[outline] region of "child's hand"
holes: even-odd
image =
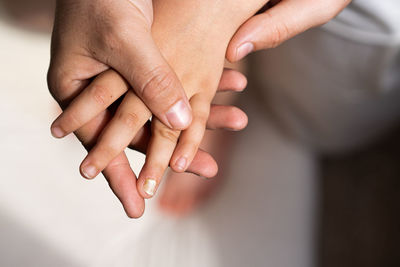
[[[104,0],[58,0],[52,42],[52,54],[48,77],[50,91],[55,98],[71,100],[97,75],[111,68],[115,70],[123,76],[146,105],[164,124],[174,129],[184,129],[191,123],[191,109],[187,98],[178,78],[164,59],[154,42],[151,33],[151,28],[153,20],[152,0],[124,0],[120,1]],[[66,133],[63,129],[54,127],[51,132],[57,137],[63,137]],[[98,92],[98,101],[102,101],[101,87]]]
[[[112,70],[108,70],[99,76],[78,96],[72,102],[60,116],[53,122],[53,127],[60,127],[68,134],[79,129],[100,114],[120,96],[126,93],[115,114],[102,132],[93,148],[83,162],[81,166],[82,175],[87,178],[94,178],[100,172],[118,155],[128,146],[151,116],[151,113],[140,99],[133,92],[128,91],[129,87],[122,77]],[[210,102],[205,102],[203,108],[207,110],[207,116],[200,118],[207,120],[196,125],[195,123],[202,114],[194,112],[194,119],[192,124],[182,135],[183,148],[191,148],[188,161],[182,168],[174,163],[175,169],[180,172],[186,171],[195,156],[206,125],[212,129],[222,128],[234,130],[240,130],[245,127],[247,120],[246,114],[234,107],[216,106],[211,107],[212,115],[208,121],[208,111],[210,107]],[[171,155],[175,148],[180,132],[172,130],[162,124],[158,119],[154,118],[152,122],[152,136],[147,153],[146,164],[143,170],[147,171],[148,176],[158,182],[161,178],[170,161]],[[246,85],[246,80],[244,76],[234,70],[225,70],[219,87],[220,91],[242,91]],[[203,168],[195,172],[199,175],[212,178],[216,173],[216,169],[212,163],[209,168]],[[96,92],[101,88],[104,102],[99,103]]]
[[[209,5],[205,4],[200,11],[192,0],[178,5],[173,1],[155,1],[155,21],[153,25],[153,35],[163,54],[172,66],[185,86],[186,93],[190,97],[191,105],[196,116],[189,129],[182,134],[176,147],[174,147],[180,133],[174,132],[163,126],[155,120],[153,130],[154,140],[148,149],[156,153],[149,153],[145,165],[139,178],[139,189],[142,196],[147,197],[153,195],[146,193],[154,190],[144,190],[151,185],[155,190],[168,162],[175,171],[184,172],[190,164],[197,150],[204,133],[206,123],[208,118],[211,100],[214,96],[223,68],[226,47],[236,28],[257,9],[260,4],[254,0],[253,6],[249,5],[236,10],[240,19],[231,20],[229,12],[220,17],[221,10],[227,11],[224,5],[218,4],[218,8],[212,7],[215,17],[213,21],[209,20],[212,15],[209,11]],[[127,94],[114,119],[102,134],[98,143],[83,162],[81,168],[83,174],[87,177],[94,177],[123,149],[138,130],[138,125],[144,124],[137,115],[140,108],[140,101],[132,94]],[[105,86],[96,86],[96,80],[87,92],[95,92],[94,97],[101,109],[107,101],[108,105],[119,96],[104,90]],[[158,144],[164,144],[163,153],[157,153]],[[53,129],[59,129],[57,122],[53,124]],[[123,138],[113,138],[117,132]]]
[[[114,71],[110,70],[100,75],[94,80],[89,88],[81,93],[68,107],[62,115],[55,122],[68,133],[75,130],[75,133],[84,146],[89,150],[94,146],[104,128],[112,120],[117,121],[126,115],[112,116],[109,110],[103,110],[108,104],[104,102],[104,106],[99,106],[96,100],[90,92],[93,87],[102,86],[109,88],[110,92],[127,92],[129,87],[125,81]],[[118,152],[118,148],[113,148],[109,149],[118,153],[111,161],[104,170],[103,173],[115,195],[119,198],[128,216],[133,218],[137,218],[141,216],[144,210],[144,200],[139,194],[137,189],[136,178],[130,167],[124,152]],[[238,129],[246,124],[247,118],[240,110],[229,107],[216,106],[211,108],[211,113],[206,126],[212,129],[219,128],[225,128]],[[212,157],[206,152],[199,150],[196,154],[192,164],[188,167],[187,171],[201,175],[208,176],[212,176],[216,174],[217,170],[216,164]],[[236,71],[226,71],[221,79],[220,90],[233,90],[238,91],[243,90],[246,83],[244,77]],[[148,123],[145,127],[140,129],[137,133],[133,141],[129,140],[125,141],[130,147],[142,152],[146,152],[150,138],[150,130]],[[141,101],[136,102],[145,108],[137,114],[138,121],[146,121],[151,114]],[[129,105],[130,99],[138,99],[130,90],[123,101]],[[120,140],[117,133],[113,140]],[[125,128],[124,122],[122,122],[121,127]],[[58,101],[64,102],[64,99],[58,99]],[[100,160],[103,158],[100,154]],[[134,132],[131,136],[135,136]]]
[[[181,133],[170,130],[154,119],[152,130],[153,138],[149,146],[145,164],[139,176],[138,189],[141,195],[146,198],[152,197],[157,189],[161,178],[168,165],[176,172],[184,172],[190,164],[203,138],[210,109],[211,102],[214,97],[223,70],[226,48],[237,27],[255,12],[262,5],[262,1],[253,0],[243,6],[226,1],[226,5],[214,1],[207,1],[189,0],[183,2],[176,0],[154,0],[154,9],[153,36],[161,51],[180,79],[190,100],[193,113],[193,120],[191,125]],[[237,17],[232,20],[232,14],[235,10]],[[242,128],[246,125],[238,125],[237,130]],[[245,115],[237,112],[237,117]],[[227,8],[227,5],[234,8]]]
[[[149,143],[146,155],[146,160],[138,179],[138,192],[145,198],[150,198],[154,195],[166,170],[169,165],[175,172],[184,173],[195,157],[204,135],[206,127],[209,129],[222,129],[236,131],[242,130],[247,124],[247,115],[239,109],[233,106],[227,106],[211,105],[211,100],[202,102],[192,98],[191,103],[193,111],[193,121],[189,128],[181,132],[172,130],[165,126],[159,120],[154,119],[151,124],[151,129],[152,137]],[[224,79],[228,79],[220,84],[219,90],[224,90],[241,91],[246,85],[246,80],[233,70],[225,71]],[[211,163],[207,168],[203,169],[199,175],[210,178],[216,176],[218,169],[216,163],[213,167]],[[234,76],[236,76],[236,83]]]

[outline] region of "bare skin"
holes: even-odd
[[[192,161],[204,134],[205,127],[210,111],[210,103],[215,94],[222,73],[226,48],[237,27],[257,10],[262,5],[262,1],[254,1],[252,6],[247,3],[241,6],[235,6],[228,11],[223,4],[212,6],[212,14],[207,6],[200,11],[194,7],[200,2],[192,0],[191,4],[185,1],[181,6],[175,1],[154,1],[154,21],[152,29],[153,37],[164,57],[173,69],[183,85],[193,110],[193,120],[189,128],[183,132],[174,131],[165,126],[156,118],[152,122],[152,137],[147,149],[146,162],[142,170],[137,183],[137,188],[140,195],[145,198],[149,198],[153,196],[160,182],[162,176],[169,163],[174,170],[182,172],[186,170]],[[128,93],[111,120],[102,133],[98,133],[98,141],[82,164],[82,172],[85,176],[87,168],[91,164],[97,167],[92,177],[106,166],[125,147],[118,143],[116,149],[114,139],[119,141],[125,139],[129,142],[132,138],[129,133],[135,133],[148,118],[149,114],[131,109],[140,106],[141,102],[132,93]],[[104,88],[108,90],[114,86],[101,84],[104,80],[111,81],[103,75],[113,75],[113,79],[123,85],[124,81],[122,77],[117,77],[108,70],[95,79],[96,86],[91,88]],[[61,96],[61,105],[64,99],[71,99],[76,93],[67,86],[65,91],[57,85],[57,80],[51,78],[50,83],[61,89],[52,92],[56,98]],[[186,159],[186,164],[181,169],[177,163],[182,154]],[[233,21],[228,14],[234,13],[241,16]],[[228,24],[221,20],[219,14],[223,11]],[[116,138],[121,131],[128,133],[124,138]],[[135,120],[126,125],[126,118],[135,118]],[[226,27],[215,27],[220,23],[225,23]],[[86,135],[80,130],[76,132],[79,136]],[[75,115],[73,122],[79,121]],[[175,15],[171,17],[171,8]],[[186,145],[194,142],[196,145]],[[243,127],[247,122],[247,118],[244,123]],[[105,171],[106,177],[109,172]],[[152,187],[150,192],[149,183]],[[180,142],[176,147],[179,138]],[[188,16],[192,11],[192,16]]]
[[[352,1],[348,0],[334,1],[328,0],[321,1],[303,0],[299,1],[283,0],[271,0],[262,13],[251,18],[242,25],[241,25],[230,42],[226,54],[226,58],[233,63],[240,60],[250,53],[259,50],[271,48],[275,47],[294,36],[308,29],[322,24],[328,21],[334,17],[345,7]],[[219,173],[216,180],[210,181],[196,179],[190,174],[178,174],[170,171],[167,176],[166,183],[160,199],[160,205],[163,210],[176,215],[183,215],[187,214],[204,203],[223,181],[224,175],[223,171]],[[220,166],[224,170],[224,165],[229,159],[229,152],[221,149],[214,149],[224,142],[228,144],[230,135],[226,133],[217,132],[215,133],[207,133],[203,141],[202,146],[215,156]]]
[[[220,131],[206,131],[200,147],[211,154],[217,162],[219,167],[218,175],[211,179],[201,179],[196,175],[189,173],[179,173],[171,171],[167,172],[162,192],[158,200],[161,210],[169,214],[176,216],[185,216],[196,210],[200,207],[207,203],[213,194],[217,193],[219,189],[223,184],[227,175],[226,172],[229,166],[231,150],[234,145],[234,133],[218,130]],[[230,93],[217,94],[212,103],[223,105],[234,103],[238,97],[237,95]],[[238,69],[245,73],[245,63],[228,66]],[[230,121],[229,114],[226,114],[222,120],[225,121]],[[221,79],[224,80],[226,76]]]
[[[184,216],[189,214],[206,203],[214,193],[218,192],[219,187],[223,185],[226,175],[224,170],[229,166],[229,154],[233,139],[232,133],[228,133],[223,131],[217,131],[213,132],[207,131],[200,147],[211,153],[218,163],[219,169],[217,176],[212,179],[201,179],[196,175],[189,173],[177,173],[172,171],[168,171],[165,179],[165,183],[159,199],[160,208],[165,212],[177,216]]]
[[[198,147],[180,146],[175,147],[173,144],[177,142],[178,135],[182,140],[188,137],[195,138],[198,144],[203,136],[205,123],[209,110],[209,104],[215,92],[222,69],[226,49],[237,28],[265,4],[265,1],[238,1],[234,3],[226,1],[200,1],[189,1],[168,0],[164,1],[154,1],[154,11],[155,17],[152,29],[154,39],[161,52],[180,80],[191,103],[192,107],[195,106],[198,121],[194,120],[194,130],[188,130],[182,134],[168,130],[154,131],[154,129],[165,127],[160,123],[154,121],[153,135],[158,141],[150,142],[146,163],[139,178],[138,187],[140,195],[146,198],[151,197],[144,188],[149,178],[155,182],[155,190],[158,185],[160,177],[168,164],[169,158],[168,154],[172,155],[170,162],[173,168],[175,167],[177,171],[184,171],[192,159]],[[165,147],[163,157],[159,157],[153,148],[161,146]],[[186,166],[179,169],[178,158],[186,155]],[[104,67],[99,64],[98,68],[104,71]],[[198,106],[192,102],[199,102]],[[157,132],[161,138],[157,138]],[[110,42],[117,45],[120,43]]]

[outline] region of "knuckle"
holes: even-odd
[[[101,106],[103,106],[107,105],[108,101],[108,100],[112,98],[112,94],[107,88],[102,85],[98,84],[96,84],[92,86],[91,95],[91,97],[93,101]]]
[[[145,82],[142,87],[140,92],[141,92],[143,98],[149,101],[153,101],[158,98],[158,99],[162,99],[171,91],[168,89],[172,88],[175,80],[174,74],[166,67],[157,67],[145,74]]]
[[[155,127],[154,130],[154,135],[175,143],[179,137],[180,131],[175,131],[165,126],[161,126],[159,127]]]
[[[57,71],[53,68],[50,68],[47,75],[47,82],[49,91],[52,96],[60,105],[64,110],[68,104],[75,95],[77,93],[73,91],[73,86],[72,82],[73,80],[70,74],[64,71]]]
[[[289,28],[287,26],[284,22],[282,22],[272,27],[272,35],[270,43],[270,48],[274,48],[278,46],[283,42],[289,38],[290,32]]]
[[[60,99],[63,91],[64,92],[65,92],[69,86],[69,84],[68,80],[60,75],[57,75],[53,69],[48,70],[47,79],[48,88],[53,97],[58,101],[62,99]]]
[[[120,112],[117,118],[124,126],[129,128],[130,129],[135,129],[138,124],[139,120],[138,115],[132,112]]]
[[[212,101],[212,99],[203,98],[203,99],[192,97],[194,108],[193,115],[194,113],[194,121],[205,125],[210,115],[210,104]],[[200,102],[196,103],[193,101],[198,101]]]

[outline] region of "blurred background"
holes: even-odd
[[[50,35],[54,2],[50,0],[0,0],[0,88],[3,98],[0,108],[1,179],[0,184],[0,266],[261,266],[364,266],[400,266],[400,252],[398,246],[400,239],[400,156],[399,93],[389,94],[390,101],[381,101],[380,106],[392,106],[390,120],[376,119],[383,124],[381,131],[364,132],[369,138],[347,148],[331,149],[335,145],[319,150],[300,138],[292,138],[297,129],[283,126],[282,112],[277,112],[274,106],[281,108],[282,97],[271,91],[260,96],[258,88],[265,85],[258,70],[262,60],[270,59],[275,64],[268,69],[271,76],[280,66],[274,54],[255,54],[248,60],[250,84],[240,103],[251,118],[248,129],[237,135],[230,168],[224,173],[228,178],[221,189],[206,206],[183,218],[169,216],[159,211],[156,200],[147,202],[147,210],[144,217],[138,220],[128,219],[103,178],[87,181],[80,177],[78,167],[86,152],[73,136],[59,141],[51,137],[49,128],[52,120],[61,112],[47,90],[46,74],[49,61]],[[128,154],[135,171],[139,171],[145,157],[130,150]],[[313,39],[318,33],[312,31],[283,46],[282,51],[295,47],[306,38]],[[312,126],[317,128],[324,124],[319,124],[317,115]],[[323,121],[335,127],[335,122],[321,117]],[[323,138],[315,137],[316,141],[323,143]],[[276,57],[283,58],[277,49]],[[348,123],[358,128],[363,126]]]

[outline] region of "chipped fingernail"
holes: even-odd
[[[188,126],[191,122],[191,111],[183,100],[180,100],[171,107],[170,109],[166,114],[167,119],[172,128],[177,129],[183,129]]]
[[[88,165],[82,168],[82,172],[85,177],[86,178],[90,179],[95,178],[98,172],[97,168],[96,167],[91,165]]]
[[[156,188],[157,182],[153,179],[146,179],[146,180],[143,186],[143,189],[145,193],[151,196],[154,196]]]

